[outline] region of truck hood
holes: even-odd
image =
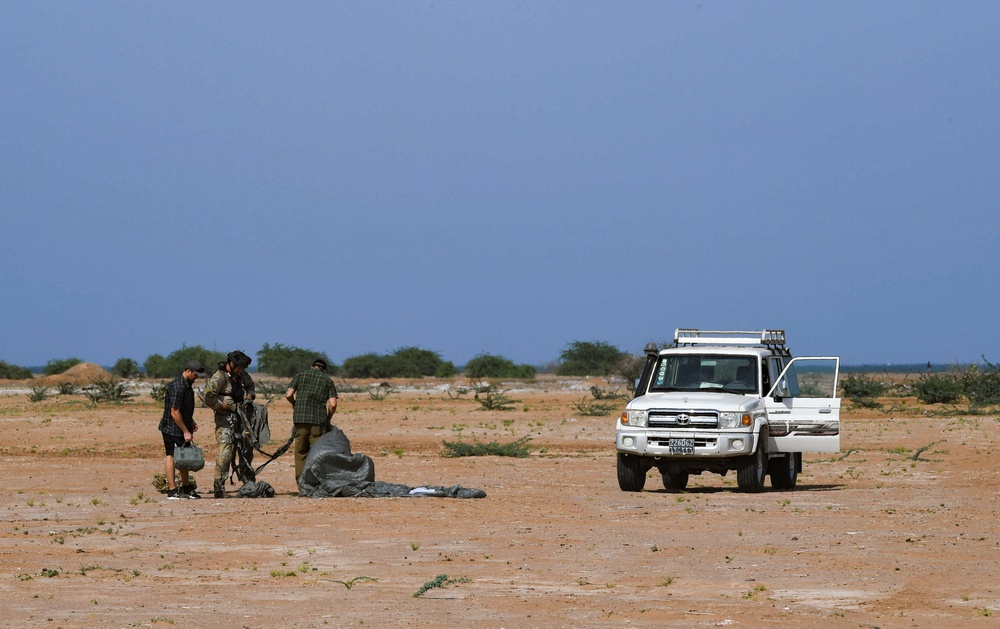
[[[676,392],[650,393],[631,400],[625,407],[630,410],[644,410],[670,408],[685,409],[702,408],[723,411],[742,411],[753,410],[761,403],[761,399],[756,396],[749,396],[712,391],[714,392]]]

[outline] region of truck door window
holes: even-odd
[[[770,357],[768,361],[770,373],[776,378],[780,375],[784,366],[783,361],[777,357]],[[785,397],[793,396],[789,389],[789,385],[786,377],[784,381],[776,383],[775,392],[776,396]]]

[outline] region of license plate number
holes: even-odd
[[[694,454],[694,439],[668,439],[668,451],[673,454]]]

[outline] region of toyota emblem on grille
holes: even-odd
[[[677,415],[677,423],[683,425],[688,424],[690,420],[690,416],[685,413]]]

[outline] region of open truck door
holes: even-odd
[[[840,412],[841,400],[837,396],[837,387],[839,372],[839,357],[797,357],[787,362],[765,398],[769,429],[768,452],[838,452],[840,448]]]

